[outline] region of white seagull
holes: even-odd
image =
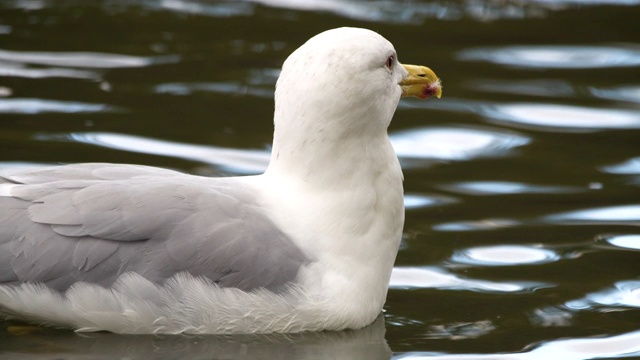
[[[372,323],[382,310],[404,223],[402,172],[396,155],[386,132],[401,96],[441,97],[440,81],[430,68],[400,64],[392,44],[373,31],[356,28],[338,28],[316,35],[287,57],[276,85],[274,121],[275,127],[271,161],[264,175],[212,179],[148,166],[95,163],[0,171],[0,316],[83,331],[109,331],[117,333],[261,333],[356,329]]]

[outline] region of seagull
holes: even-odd
[[[376,320],[384,304],[404,224],[402,171],[386,132],[401,97],[441,97],[442,89],[439,78],[428,67],[400,64],[393,45],[374,31],[357,28],[337,28],[317,34],[292,53],[285,61],[276,85],[273,146],[269,166],[262,175],[216,178],[197,176],[160,168],[137,165],[90,163],[46,167],[0,169],[0,316],[84,332],[97,331],[137,334],[176,334],[285,333],[362,328]]]

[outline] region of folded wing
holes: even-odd
[[[62,291],[80,280],[109,287],[122,273],[135,272],[159,284],[180,271],[206,277],[223,287],[235,287],[247,291],[259,288],[266,288],[275,291],[294,281],[299,268],[310,261],[286,234],[273,224],[264,210],[258,206],[251,188],[234,178],[208,178],[186,175],[178,172],[143,166],[103,164],[83,164],[31,170],[23,170],[0,173],[0,285],[40,282]]]

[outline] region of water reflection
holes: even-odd
[[[605,236],[602,240],[607,242],[612,245],[617,247],[629,249],[640,250],[640,234],[628,234],[624,235],[619,235]]]
[[[532,17],[539,18],[551,11],[560,10],[569,6],[609,4],[630,5],[637,4],[638,0],[538,0],[525,3],[515,2],[497,2],[489,0],[473,0],[461,2],[409,2],[398,0],[366,2],[355,0],[250,0],[241,2],[227,1],[221,1],[212,3],[205,0],[164,0],[162,1],[146,1],[142,2],[148,9],[157,10],[167,10],[181,13],[202,15],[216,17],[245,16],[253,15],[260,10],[256,5],[262,5],[270,7],[301,11],[316,12],[324,12],[351,19],[360,20],[404,24],[420,24],[429,19],[458,20],[466,17],[483,21],[489,21],[501,19],[519,19]]]
[[[142,57],[136,56],[104,53],[84,52],[50,52],[28,51],[20,51],[0,50],[0,61],[22,64],[39,65],[78,68],[99,68],[104,69],[144,67],[152,65],[175,63],[179,61],[180,57],[176,55],[172,55],[152,57]]]
[[[463,160],[484,156],[497,156],[506,154],[512,149],[529,143],[529,138],[517,134],[495,131],[475,129],[453,128],[421,128],[397,132],[390,134],[391,141],[397,153],[401,158],[418,159]]]
[[[488,21],[506,18],[512,19],[542,16],[547,10],[554,9],[543,3],[522,5],[518,3],[496,3],[492,1],[479,0],[459,2],[408,2],[399,0],[391,1],[385,1],[363,2],[355,0],[332,0],[328,1],[318,0],[313,1],[305,0],[250,0],[254,2],[273,7],[292,9],[304,11],[316,11],[329,12],[339,16],[353,19],[370,21],[405,24],[422,24],[428,19],[434,18],[446,20],[456,20],[468,17],[484,21]]]
[[[451,360],[455,359],[466,360],[514,360],[547,359],[580,360],[610,358],[628,358],[640,356],[640,331],[635,331],[614,336],[566,339],[562,339],[544,342],[529,350],[518,352],[495,354],[470,354],[416,353],[395,357],[393,359],[412,360],[426,359],[433,360]]]
[[[535,325],[542,327],[566,327],[573,324],[574,317],[574,313],[561,306],[549,306],[547,307],[533,310],[529,317],[530,322]]]
[[[249,71],[244,82],[198,82],[172,83],[163,83],[155,86],[153,90],[155,93],[177,95],[183,96],[203,92],[237,95],[249,95],[264,98],[273,98],[274,94],[274,87],[280,72],[280,69],[272,69],[267,68],[263,69],[254,69]]]
[[[623,162],[618,164],[602,167],[602,170],[605,172],[615,174],[640,174],[640,157],[636,157]]]
[[[468,322],[459,322],[428,326],[428,332],[421,336],[428,339],[439,339],[456,340],[476,338],[486,335],[497,329],[497,328],[490,320],[480,320],[482,321]]]
[[[401,100],[398,115],[411,116],[413,123],[394,122],[392,138],[406,172],[407,231],[390,286],[394,289],[387,312],[390,347],[412,352],[397,358],[497,359],[618,357],[639,352],[640,332],[616,335],[633,327],[640,303],[640,285],[632,270],[640,250],[640,207],[634,196],[640,172],[640,155],[634,146],[640,126],[640,82],[633,76],[640,67],[640,49],[628,30],[637,26],[631,12],[638,9],[614,6],[640,4],[638,0],[431,1],[285,0],[226,1],[196,0],[73,1],[39,0],[0,1],[0,100],[0,117],[5,116],[0,168],[38,165],[28,161],[86,161],[88,156],[74,154],[80,146],[62,146],[35,141],[71,141],[103,147],[90,149],[99,155],[105,151],[118,162],[146,161],[133,153],[146,153],[198,162],[169,161],[187,171],[210,174],[220,169],[233,174],[261,173],[269,162],[268,143],[244,150],[246,143],[225,139],[225,147],[197,144],[203,137],[178,142],[114,133],[149,134],[149,129],[169,140],[172,136],[170,125],[158,127],[157,116],[198,115],[203,108],[245,95],[249,102],[272,98],[278,65],[295,45],[316,31],[355,21],[390,38],[404,59],[425,59],[441,74],[449,90],[440,101]],[[390,356],[382,334],[329,336],[315,342],[285,337],[273,340],[226,337],[126,337],[97,333],[81,338],[70,332],[50,330],[24,335],[9,334],[0,328],[0,357],[29,358],[147,358],[266,358],[326,357],[341,358],[374,358],[378,352]],[[95,121],[93,134],[78,119],[108,112],[108,121]],[[272,130],[237,124],[263,140]],[[207,133],[224,134],[224,123],[207,121]],[[63,124],[62,135],[46,134],[47,128]],[[448,349],[452,354],[417,353],[426,349]],[[54,112],[54,123],[45,123],[48,117],[23,115]],[[569,338],[598,333],[609,338]],[[529,20],[485,22],[503,18]],[[426,171],[433,162],[444,165]],[[469,305],[471,317],[460,310]],[[543,239],[544,246],[529,245]]]
[[[334,359],[338,358],[353,359],[390,359],[391,352],[384,337],[385,333],[384,319],[381,315],[373,324],[360,330],[336,332],[318,332],[295,334],[213,336],[165,335],[161,336],[145,335],[125,335],[106,333],[88,333],[78,334],[74,332],[32,327],[12,326],[5,322],[0,322],[0,336],[3,340],[2,359],[56,359],[67,358],[142,359],[152,358],[207,359]]]
[[[612,222],[614,223],[625,222],[634,222],[640,220],[640,205],[623,205],[619,206],[615,206],[589,209],[573,211],[549,216],[546,219],[553,222],[558,222],[587,223],[592,224]]]
[[[151,9],[156,10],[166,10],[180,13],[202,15],[216,17],[224,17],[247,16],[252,15],[254,11],[252,6],[246,2],[230,2],[214,2],[191,0],[164,0],[160,1],[145,1],[144,4]]]
[[[567,193],[583,191],[584,190],[576,187],[558,186],[545,186],[522,183],[503,181],[475,181],[473,182],[465,182],[453,183],[440,186],[443,190],[452,191],[458,193],[473,195],[480,195],[533,194],[542,194]]]
[[[636,109],[614,108],[602,108],[582,106],[541,103],[494,103],[487,101],[481,101],[453,99],[448,99],[445,101],[417,103],[400,102],[400,108],[428,109],[477,114],[505,125],[517,127],[528,130],[547,131],[582,132],[588,132],[611,129],[635,129],[640,128],[640,114]],[[515,141],[522,142],[514,146],[524,145],[529,142],[528,138],[519,134],[512,134],[513,139],[522,139]],[[508,92],[508,86],[503,91]],[[538,91],[529,89],[525,91]]]
[[[590,88],[589,90],[591,94],[597,97],[609,100],[620,101],[625,101],[635,103],[637,104],[640,103],[640,86],[636,85],[630,86],[622,86],[607,88]]]
[[[254,87],[238,82],[226,82],[210,83],[194,82],[192,83],[168,83],[155,86],[154,92],[161,94],[182,95],[190,95],[194,93],[205,92],[240,95],[248,95],[266,98],[273,98],[273,92],[272,88],[264,89]]]
[[[487,219],[483,219],[474,221],[457,221],[438,224],[433,226],[433,230],[438,231],[445,231],[449,232],[462,231],[486,231],[499,229],[501,228],[518,226],[522,223],[514,219],[496,218],[491,218]]]
[[[98,72],[85,70],[80,70],[64,68],[53,68],[49,67],[45,68],[40,67],[38,68],[30,68],[24,64],[19,64],[8,62],[0,61],[0,76],[9,77],[15,77],[35,79],[48,78],[66,78],[79,79],[98,80],[102,77]]]
[[[573,45],[551,46],[530,46],[514,46],[466,49],[459,53],[458,59],[468,61],[485,61],[501,65],[530,68],[555,69],[587,69],[598,68],[631,67],[640,65],[640,50],[632,47],[614,46],[581,46]]]
[[[484,80],[477,80],[471,83],[471,88],[485,92],[494,92],[508,94],[515,94],[532,96],[553,97],[570,97],[575,95],[575,89],[567,82],[562,80],[552,79],[518,80],[508,80],[482,79]]]
[[[365,2],[354,0],[257,0],[235,1],[177,0],[163,0],[159,1],[107,1],[101,6],[115,15],[125,12],[131,7],[143,8],[147,11],[168,11],[179,14],[207,16],[217,18],[240,17],[248,17],[260,12],[260,6],[299,11],[328,13],[349,19],[402,24],[421,24],[430,19],[437,19],[453,21],[468,18],[484,21],[503,19],[539,18],[552,11],[561,10],[571,6],[598,5],[605,4],[632,5],[640,3],[636,0],[537,0],[524,3],[516,2],[499,2],[488,0],[474,0],[459,2],[408,2],[400,0]],[[4,7],[33,11],[60,6],[55,0],[13,0]],[[280,16],[297,19],[296,14],[280,13]]]
[[[485,0],[479,0],[460,2],[406,2],[401,0],[365,2],[354,0],[259,0],[237,1],[220,1],[212,2],[205,0],[163,0],[161,1],[149,1],[117,2],[108,7],[114,12],[125,10],[127,4],[141,6],[147,10],[156,11],[169,11],[181,14],[193,14],[212,17],[246,17],[254,15],[260,11],[260,5],[281,9],[309,12],[318,12],[327,13],[346,18],[358,20],[405,24],[419,24],[431,18],[454,20],[467,17],[485,21],[506,18],[515,18],[538,17],[555,8],[541,1],[537,3],[529,4],[510,3],[506,4]],[[51,1],[44,0],[36,1],[30,0],[14,1],[19,9],[36,10],[51,6]],[[297,19],[296,14],[288,14],[289,19]],[[287,16],[281,12],[280,16]]]
[[[425,208],[440,205],[455,203],[457,200],[452,198],[439,195],[428,195],[409,193],[404,195],[404,204],[406,209],[409,210]]]
[[[566,302],[565,305],[568,309],[577,310],[591,310],[595,307],[612,307],[617,310],[623,310],[619,307],[640,307],[640,281],[636,280],[617,281],[612,288],[588,294],[583,298]]]
[[[438,267],[394,267],[391,278],[390,284],[390,288],[395,289],[426,288],[434,288],[452,290],[458,290],[475,291],[497,293],[516,293],[528,291],[549,286],[548,284],[522,281],[523,282],[495,282],[483,280],[471,279],[465,279],[442,268]]]
[[[214,165],[236,173],[245,174],[262,173],[268,164],[270,157],[270,152],[266,150],[247,150],[200,145],[188,144],[114,133],[92,132],[88,133],[78,133],[51,135],[40,135],[38,139],[46,141],[58,140],[67,141],[72,141],[111,148],[120,150],[175,157]]]
[[[71,101],[63,101],[28,98],[0,98],[0,114],[29,114],[52,113],[98,113],[121,112],[125,110],[109,105],[77,102]]]
[[[637,110],[605,109],[563,105],[523,103],[516,104],[488,105],[484,106],[482,110],[483,115],[495,120],[504,121],[508,124],[534,130],[580,132],[607,129],[621,129],[640,128],[640,114]]]
[[[539,264],[546,263],[558,260],[560,256],[551,250],[528,246],[506,245],[500,245],[496,246],[476,247],[458,251],[450,258],[454,262],[472,265],[489,266],[509,266],[518,265]]]

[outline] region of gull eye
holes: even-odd
[[[390,55],[387,59],[385,63],[385,66],[390,70],[392,69],[395,58],[394,55]]]

